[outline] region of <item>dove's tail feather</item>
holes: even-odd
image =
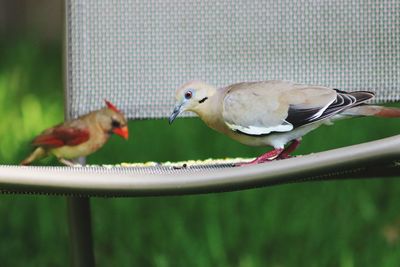
[[[390,118],[395,118],[400,117],[400,108],[395,108],[381,107],[380,111],[374,115],[374,116]]]
[[[372,116],[390,118],[396,118],[400,117],[400,108],[393,108],[380,106],[372,105],[361,105],[349,109],[344,111],[343,113],[344,115],[359,116]]]

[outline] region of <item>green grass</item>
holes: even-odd
[[[400,201],[400,182],[396,179],[372,179],[294,184],[236,192],[190,196],[104,199],[96,198],[92,199],[96,260],[99,266],[237,266],[243,267],[264,266],[397,266],[400,261],[400,212],[398,208]],[[63,120],[63,103],[60,47],[56,45],[43,47],[27,42],[17,42],[8,45],[0,44],[0,108],[2,116],[0,127],[0,163],[5,164],[17,164],[29,151],[29,141],[43,129]],[[0,266],[69,266],[68,233],[66,222],[65,199],[61,197],[2,195],[0,199]],[[127,142],[115,136],[102,150],[88,158],[89,163],[107,163],[201,159],[212,157],[256,156],[266,149],[246,147],[210,130],[199,119],[178,119],[170,128],[166,120],[134,121],[129,124],[131,139]],[[391,136],[399,133],[400,120],[388,120],[372,118],[364,118],[338,122],[332,127],[322,127],[306,136],[297,153],[302,154],[325,150]],[[41,164],[55,164],[54,159]],[[390,231],[393,240],[389,240],[387,236]]]

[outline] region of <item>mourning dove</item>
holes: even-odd
[[[260,163],[271,160],[287,158],[292,151],[298,146],[302,136],[324,124],[329,124],[336,119],[358,116],[400,117],[400,109],[390,108],[365,104],[366,101],[374,97],[374,93],[366,91],[346,92],[327,87],[294,83],[289,81],[270,80],[272,81],[247,82],[239,83],[217,89],[216,87],[200,81],[192,81],[185,84],[176,91],[176,105],[169,119],[170,125],[178,115],[185,111],[191,111],[195,113],[211,128],[226,135],[239,142],[250,146],[272,146],[274,150],[267,152],[248,164]]]
[[[27,165],[36,160],[51,154],[56,156],[61,163],[71,166],[75,166],[75,164],[68,160],[79,157],[89,155],[102,147],[113,133],[122,137],[128,140],[128,132],[127,121],[124,116],[113,104],[106,100],[106,107],[102,109],[91,112],[76,119],[68,121],[64,123],[47,129],[34,139],[32,143],[35,149],[28,157],[21,162],[21,165]]]

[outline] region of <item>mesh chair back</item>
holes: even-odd
[[[219,86],[241,81],[272,79],[281,79],[330,86],[344,90],[374,90],[377,94],[377,101],[394,101],[400,99],[400,1],[355,0],[337,1],[307,1],[285,0],[277,1],[251,0],[101,0],[66,0],[67,18],[67,99],[69,116],[75,117],[102,106],[102,99],[106,98],[114,102],[131,118],[157,118],[169,116],[174,103],[174,91],[181,84],[192,79],[200,79]]]

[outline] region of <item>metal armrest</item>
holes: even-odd
[[[298,157],[251,166],[238,167],[220,166],[194,166],[190,168],[176,169],[165,167],[118,167],[113,168],[97,167],[83,167],[79,168],[63,167],[42,167],[0,166],[0,193],[29,193],[83,196],[102,196],[106,197],[115,196],[166,195],[199,193],[238,190],[255,187],[275,185],[294,182],[350,178],[400,176],[400,135],[391,137],[366,143]]]

